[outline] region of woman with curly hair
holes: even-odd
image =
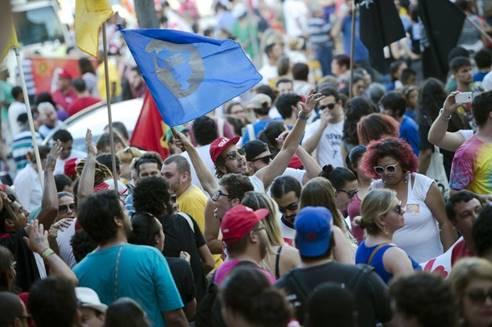
[[[462,259],[454,266],[452,271],[448,278],[459,304],[459,311],[462,321],[461,326],[473,327],[492,326],[492,263],[484,259],[471,257]]]
[[[456,239],[456,235],[446,216],[443,197],[434,181],[426,176],[417,173],[418,161],[411,148],[406,142],[396,138],[387,138],[379,141],[374,141],[370,143],[367,150],[362,159],[362,168],[367,175],[377,180],[373,183],[372,188],[387,188],[395,191],[405,211],[404,217],[405,223],[403,227],[394,233],[393,242],[400,247],[418,262],[423,262],[441,254],[452,245]]]

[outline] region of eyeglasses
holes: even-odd
[[[391,174],[396,172],[396,169],[398,165],[399,167],[399,163],[394,163],[396,164],[392,164],[384,166],[374,166],[373,168],[375,172],[379,175],[386,173],[384,172],[391,173]]]
[[[298,203],[296,202],[290,204],[285,207],[280,207],[279,205],[279,211],[284,214],[287,210],[292,211],[294,211],[298,209]]]
[[[244,155],[245,154],[243,150],[241,149],[240,149],[236,151],[232,151],[226,154],[225,155],[225,159],[228,160],[235,160]]]
[[[473,289],[468,292],[466,294],[470,300],[471,301],[476,304],[483,304],[486,302],[487,298],[492,301],[492,288],[487,290],[483,289]]]
[[[214,201],[218,201],[221,196],[224,196],[229,197],[229,194],[227,194],[223,192],[220,190],[218,190],[214,195],[213,193],[212,200]]]
[[[331,110],[333,110],[335,108],[336,104],[337,103],[331,103],[321,106],[319,106],[319,110],[323,111],[324,110],[327,108]]]
[[[71,203],[73,204],[63,205],[62,205],[58,207],[58,211],[61,213],[65,213],[69,211],[74,211],[76,207],[75,203]]]
[[[405,213],[405,209],[400,205],[402,204],[399,204],[395,206],[392,210],[399,215],[403,215]]]
[[[337,190],[337,192],[341,192],[347,194],[347,196],[351,199],[358,193],[358,189],[356,189],[348,191],[342,189],[338,189],[340,190]]]
[[[273,156],[272,155],[268,155],[266,156],[250,160],[253,162],[258,161],[262,161],[266,164],[269,164],[271,161]]]

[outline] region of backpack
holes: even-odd
[[[289,273],[289,277],[288,282],[294,292],[298,297],[296,302],[299,304],[299,307],[303,307],[313,289],[309,288],[304,282],[302,278],[296,277],[298,271],[294,269]],[[357,264],[356,266],[360,269],[357,273],[349,282],[345,283],[346,288],[351,291],[355,297],[362,281],[366,279],[368,275],[374,271],[374,267],[370,266],[366,264]],[[297,306],[296,309],[298,315],[297,319],[302,323],[304,318],[303,316],[304,310],[300,310]]]
[[[226,327],[221,314],[221,306],[220,302],[218,298],[219,289],[218,285],[214,283],[216,272],[216,270],[212,275],[208,286],[206,292],[198,305],[196,312],[195,319],[195,327]],[[249,261],[240,261],[230,272],[234,271],[237,267],[252,266],[256,267],[258,266]]]

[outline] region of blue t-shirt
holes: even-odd
[[[354,56],[355,62],[369,61],[369,54],[367,49],[364,45],[360,39],[359,28],[360,20],[357,15],[355,22],[355,41]],[[352,15],[347,15],[342,22],[342,26],[343,42],[344,50],[345,54],[350,55],[351,43],[351,31],[352,25],[351,27]]]
[[[183,304],[173,279],[167,262],[162,254],[155,248],[147,246],[124,244],[100,250],[96,250],[91,253],[78,264],[73,269],[79,281],[79,286],[92,288],[99,296],[102,302],[109,305],[120,297],[129,297],[136,301],[146,313],[153,326],[166,326],[163,317],[163,313],[183,308]],[[118,255],[119,259],[118,273],[115,269]]]
[[[253,128],[256,140],[259,136],[268,125],[268,124],[274,120],[271,119],[267,119],[263,120],[260,120],[253,124]],[[248,127],[247,125],[243,130],[242,143],[243,145],[249,142],[250,141],[250,137]]]
[[[418,156],[419,154],[420,137],[417,123],[412,119],[404,115],[402,120],[400,124],[400,138],[404,140],[410,144],[415,155]]]
[[[375,245],[371,247],[367,247],[364,240],[358,247],[356,253],[356,259],[355,257],[356,264],[367,264],[374,267],[375,271],[381,278],[386,284],[393,278],[393,274],[389,272],[384,269],[383,257],[385,252],[394,245],[390,244],[386,244],[379,248],[372,258],[371,262],[368,262],[371,255],[378,245]],[[417,271],[421,270],[420,265],[409,256],[413,269]]]

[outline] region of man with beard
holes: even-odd
[[[226,212],[220,226],[223,238],[228,255],[227,259],[216,271],[214,275],[214,283],[220,286],[225,279],[238,264],[245,261],[249,261],[254,265],[261,269],[259,265],[266,256],[267,252],[268,240],[265,228],[261,222],[269,213],[268,209],[260,209],[255,211],[243,205],[237,205]],[[262,270],[272,284],[275,280],[269,271]]]
[[[131,224],[129,218],[124,211],[117,193],[112,191],[103,191],[91,195],[80,203],[78,219],[82,227],[92,239],[98,243],[98,248],[87,256],[73,268],[79,282],[79,286],[91,288],[97,292],[102,302],[107,305],[122,297],[129,297],[135,300],[143,309],[154,326],[188,326],[187,321],[182,309],[183,304],[165,259],[157,249],[151,247],[132,245],[127,243],[127,236],[131,230]]]

